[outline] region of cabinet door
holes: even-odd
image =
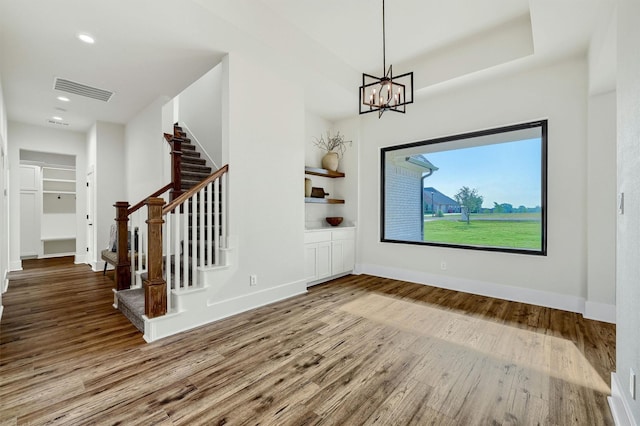
[[[317,255],[316,260],[317,274],[318,272],[317,279],[325,278],[332,275],[331,260],[331,242],[323,242],[317,244]]]
[[[21,190],[36,191],[39,189],[40,172],[40,168],[38,166],[24,165],[20,165],[20,179],[19,184]]]
[[[309,282],[316,280],[318,276],[317,262],[318,244],[314,243],[315,244],[305,244],[305,273],[306,281]]]
[[[39,227],[40,221],[40,217],[36,192],[30,192],[22,191],[20,195],[20,255],[24,257],[38,255],[40,250],[40,231]]]
[[[344,241],[333,241],[331,244],[332,268],[332,275],[341,274],[344,270]]]
[[[355,261],[355,240],[340,240],[332,242],[332,275],[350,272],[353,270]]]

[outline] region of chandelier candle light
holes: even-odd
[[[363,73],[362,78],[362,84],[359,91],[359,113],[362,114],[378,111],[379,119],[386,110],[405,113],[407,104],[413,103],[413,72],[406,73],[398,76],[393,77],[392,66],[386,67],[385,14],[384,0],[382,0],[383,68],[384,77],[378,77]]]

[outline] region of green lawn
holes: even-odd
[[[441,243],[527,249],[541,250],[541,223],[512,213],[509,217],[517,220],[489,220],[491,215],[472,215],[470,224],[450,218],[424,222],[424,229],[425,241]]]

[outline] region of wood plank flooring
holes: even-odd
[[[585,319],[577,314],[364,275],[347,277],[311,288],[308,293],[150,344],[144,342],[140,333],[112,306],[112,278],[66,260],[24,261],[25,271],[11,274],[9,291],[2,296],[5,309],[0,326],[0,424],[246,425],[613,425],[606,401],[611,371],[615,371],[615,326]]]

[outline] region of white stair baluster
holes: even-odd
[[[213,234],[213,238],[212,245],[213,243],[214,256],[213,260],[216,266],[220,264],[220,256],[219,252],[220,242],[220,232],[219,228],[220,226],[219,219],[220,221],[219,212],[219,194],[220,196],[219,187],[220,181],[221,180],[217,179],[209,185],[210,189],[213,188],[213,193],[211,197],[214,200],[209,202],[213,202],[212,222]]]
[[[189,222],[189,207],[190,203],[187,199],[183,204],[184,208],[183,225],[184,231],[182,249],[183,278],[182,283],[182,288],[186,288],[188,286],[189,276],[188,251],[189,253],[189,230],[188,226]]]
[[[200,211],[199,220],[200,224],[199,225],[200,232],[199,237],[199,242],[200,252],[198,256],[200,265],[202,268],[205,264],[205,239],[206,234],[205,221],[205,190],[204,188],[199,191],[199,213]]]
[[[181,240],[180,231],[181,231],[180,224],[182,217],[180,213],[180,207],[177,207],[174,211],[175,220],[174,231],[175,232],[174,239],[174,249],[173,254],[172,265],[174,273],[174,289],[178,292],[180,289],[180,278],[181,274],[180,267],[180,244]]]
[[[198,284],[197,279],[197,250],[198,234],[197,207],[197,199],[198,195],[196,192],[191,198],[191,221],[192,225],[191,248],[191,286],[195,288]]]
[[[222,246],[226,248],[228,244],[227,237],[227,201],[227,175],[223,174],[221,177],[221,230]]]
[[[165,235],[163,247],[164,247],[165,263],[165,275],[167,298],[167,311],[170,311],[171,307],[171,289],[172,281],[170,265],[171,239],[172,213],[170,213],[166,215],[164,224],[163,235]]]

